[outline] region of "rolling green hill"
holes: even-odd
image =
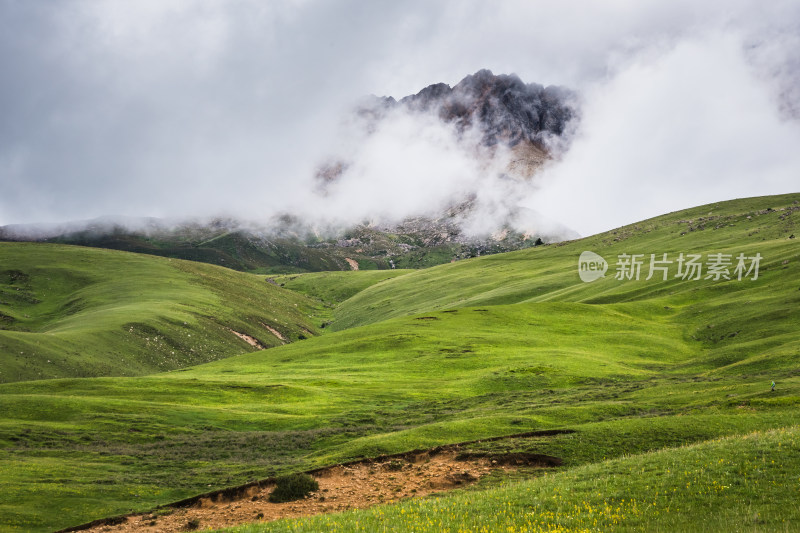
[[[752,437],[732,437],[770,429],[757,457],[769,464],[769,491],[761,493],[753,484],[716,494],[709,505],[726,511],[716,525],[728,529],[752,527],[754,513],[762,513],[759,524],[777,525],[795,516],[788,505],[773,506],[764,499],[774,494],[796,494],[796,477],[777,474],[800,465],[800,460],[780,449],[795,442],[800,388],[796,359],[800,343],[800,254],[794,234],[800,194],[726,202],[675,213],[579,241],[472,260],[390,277],[371,273],[304,274],[273,280],[310,297],[308,313],[319,313],[320,301],[332,307],[335,331],[300,342],[151,376],[47,380],[0,384],[0,522],[8,531],[45,531],[163,503],[225,486],[356,458],[542,429],[568,428],[576,432],[548,438],[520,438],[472,445],[477,449],[533,451],[563,458],[561,473],[471,496],[469,492],[437,503],[408,503],[379,510],[400,530],[406,513],[447,520],[448,529],[478,530],[488,512],[500,528],[525,525],[539,498],[559,490],[563,500],[543,502],[538,509],[553,514],[551,522],[530,522],[530,531],[561,524],[578,530],[591,525],[575,514],[574,505],[617,505],[632,527],[680,531],[709,512],[680,477],[665,483],[675,494],[640,516],[621,502],[635,492],[650,504],[654,486],[684,461],[732,460],[703,470],[704,491],[714,476],[734,475],[737,458],[747,456]],[[619,254],[681,254],[762,254],[758,278],[645,280],[649,260],[639,281],[614,279]],[[583,250],[595,251],[610,262],[606,278],[584,284],[578,277],[578,257]],[[323,529],[357,530],[376,518],[368,512],[327,518]],[[280,523],[273,528],[319,530],[323,521]],[[727,436],[731,439],[675,450],[668,449]],[[609,512],[599,523],[602,530],[617,526]],[[743,493],[750,498],[746,512],[737,507]],[[688,522],[670,517],[685,509]],[[685,477],[700,467],[686,464]],[[577,482],[575,495],[565,494]]]
[[[203,264],[105,250],[37,243],[0,243],[0,382],[62,377],[147,374],[210,361],[254,350],[238,333],[250,337],[264,348],[314,335],[318,328],[307,315],[318,305],[309,299],[266,283],[257,277]]]
[[[588,238],[433,267],[363,291],[344,303],[335,313],[333,329],[341,329],[434,309],[556,300],[595,303],[619,302],[666,296],[696,302],[699,295],[715,295],[730,290],[734,292],[762,286],[764,276],[778,283],[783,290],[786,278],[800,279],[800,264],[797,260],[799,241],[789,237],[800,236],[800,193],[723,202],[689,209],[651,219]],[[727,281],[720,283],[707,280],[689,281],[674,278],[678,264],[671,264],[670,279],[666,282],[660,281],[661,273],[646,281],[651,253],[660,259],[665,252],[669,260],[676,261],[680,253],[708,254],[727,253],[736,257],[740,252],[750,256],[760,253],[764,258],[761,265],[762,283]],[[591,283],[580,283],[578,276],[578,258],[584,250],[599,252],[609,262],[609,270],[604,278]],[[614,278],[618,254],[644,254],[641,280],[620,282]]]

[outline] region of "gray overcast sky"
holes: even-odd
[[[590,2],[584,1],[345,1],[58,0],[0,0],[0,224],[71,220],[107,215],[172,216],[231,214],[250,219],[315,204],[309,193],[313,165],[337,146],[337,128],[347,106],[364,94],[404,96],[440,80],[452,84],[481,68],[519,75],[524,81],[569,86],[582,97],[583,119],[570,152],[542,176],[539,189],[523,202],[586,235],[690,205],[737,197],[799,191],[800,179],[800,1],[695,0]],[[411,206],[421,181],[412,179],[406,200]],[[364,192],[363,204],[394,200]],[[377,170],[373,180],[398,179]]]

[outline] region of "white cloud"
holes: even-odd
[[[494,3],[446,0],[440,2],[258,1],[141,0],[136,2],[67,0],[55,3],[3,2],[0,8],[0,184],[0,224],[87,218],[103,215],[159,216],[232,214],[259,218],[290,208],[364,216],[432,205],[476,179],[475,164],[432,126],[409,144],[400,121],[365,146],[335,205],[311,196],[313,165],[340,147],[337,124],[348,104],[365,94],[404,96],[439,80],[452,84],[481,68],[518,75],[526,82],[567,85],[581,91],[585,107],[581,133],[568,156],[548,173],[534,203],[562,222],[588,233],[695,203],[796,189],[797,136],[800,1],[762,3],[749,0],[598,2],[580,0],[545,3],[516,0]],[[587,198],[602,199],[603,208],[594,210]]]
[[[764,80],[757,78],[742,52],[741,39],[734,33],[715,32],[706,37],[683,40],[657,57],[648,56],[646,62],[633,59],[609,80],[596,83],[587,91],[580,133],[561,164],[550,168],[544,179],[544,186],[531,201],[532,205],[551,217],[567,217],[572,227],[586,235],[692,205],[745,196],[792,192],[798,186],[797,173],[800,168],[800,123],[782,119]]]

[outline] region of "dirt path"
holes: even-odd
[[[358,508],[396,501],[405,498],[422,496],[467,485],[497,469],[512,470],[523,464],[530,465],[552,466],[557,459],[544,456],[459,456],[458,449],[436,449],[410,454],[401,458],[388,458],[326,468],[313,473],[319,484],[319,490],[304,500],[280,504],[270,503],[267,498],[273,487],[272,483],[250,487],[231,499],[220,494],[212,497],[201,497],[187,507],[162,509],[149,514],[135,515],[120,519],[120,523],[100,525],[83,530],[94,532],[128,532],[135,531],[171,533],[188,530],[187,526],[199,529],[228,527],[256,521],[268,521],[289,517],[298,517]]]

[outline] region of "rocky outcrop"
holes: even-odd
[[[476,125],[483,134],[483,142],[487,147],[500,143],[513,147],[525,140],[546,149],[546,138],[551,135],[562,136],[568,122],[576,117],[573,93],[566,89],[554,86],[545,87],[534,83],[526,84],[516,75],[494,75],[490,70],[481,70],[466,77],[453,87],[443,83],[428,86],[416,94],[401,99],[398,104],[418,112],[436,112],[443,121],[455,124],[460,131]],[[392,105],[391,100],[379,99],[380,105]]]

